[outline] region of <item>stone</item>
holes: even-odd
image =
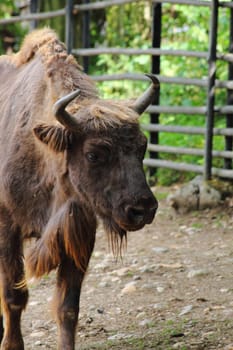
[[[179,315],[180,316],[190,313],[193,308],[193,306],[192,305],[188,305],[186,306],[182,309],[182,310]]]
[[[111,283],[110,283],[107,281],[102,281],[97,285],[101,288],[106,288],[111,287]]]
[[[127,283],[121,291],[121,294],[130,294],[136,292],[136,282],[134,281],[132,282]]]
[[[169,249],[165,247],[153,247],[152,250],[153,251],[156,253],[165,253],[169,251]]]
[[[190,278],[198,277],[207,275],[209,272],[205,269],[197,269],[195,270],[190,270],[188,273],[187,277]]]
[[[41,331],[34,331],[36,332],[32,332],[30,335],[30,337],[37,338],[37,337],[40,338],[45,337],[45,333]]]
[[[215,207],[221,203],[221,193],[209,184],[203,180],[202,176],[196,176],[193,180],[186,184],[180,187],[175,193],[168,196],[167,200],[170,206],[174,208],[178,213],[185,213],[194,210],[202,210],[207,208],[211,208]]]
[[[140,272],[143,273],[153,273],[155,268],[156,267],[152,266],[144,265],[145,266],[141,266],[139,269]]]
[[[133,278],[134,281],[137,281],[142,279],[141,276],[137,275],[134,275]]]
[[[42,342],[39,340],[35,342],[35,345],[38,346],[42,345]]]
[[[141,312],[139,312],[136,316],[137,319],[145,317],[146,313],[143,311]]]
[[[163,293],[165,289],[164,287],[160,286],[159,286],[155,289],[157,289],[158,293]]]
[[[97,313],[102,314],[104,313],[104,309],[105,308],[101,307],[97,309]]]
[[[146,326],[150,325],[152,323],[151,319],[146,319],[142,320],[140,323],[139,321],[139,325],[143,327]]]
[[[118,340],[123,339],[132,338],[132,335],[130,334],[118,333],[114,335],[108,337],[107,339],[112,341],[113,340]]]
[[[114,275],[117,275],[118,277],[122,277],[127,275],[130,271],[131,270],[127,267],[122,268],[117,270],[112,271],[113,276]]]
[[[172,347],[172,349],[178,349],[179,350],[184,348],[185,350],[185,343],[183,342],[179,342],[175,343]]]

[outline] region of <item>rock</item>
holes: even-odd
[[[188,305],[186,306],[182,309],[182,310],[179,315],[180,316],[190,313],[193,308],[193,306],[192,305]]]
[[[111,282],[116,283],[116,282],[120,282],[121,280],[118,276],[114,276],[111,278]]]
[[[42,342],[39,340],[35,342],[35,345],[38,346],[42,345]]]
[[[101,288],[106,288],[111,287],[111,283],[110,283],[107,281],[103,281],[101,282],[97,285]]]
[[[37,301],[32,301],[28,303],[28,305],[33,306],[35,306],[39,304],[39,302]]]
[[[118,334],[113,335],[108,337],[107,339],[112,341],[113,340],[118,340],[123,339],[132,338],[132,334],[116,333]]]
[[[158,266],[163,268],[172,269],[179,269],[183,268],[183,265],[181,263],[165,264],[160,263]]]
[[[154,308],[152,309],[159,310],[160,310],[164,308],[164,305],[160,303],[157,303],[152,306]]]
[[[30,337],[37,338],[44,338],[45,336],[45,332],[39,331],[34,331],[36,332],[32,332],[30,335]]]
[[[150,319],[144,319],[143,321],[139,322],[139,325],[143,327],[146,326],[150,325],[152,322],[152,320]]]
[[[169,251],[169,249],[165,247],[153,247],[152,250],[156,253],[165,253]]]
[[[103,270],[103,271],[107,270],[110,264],[111,261],[112,263],[111,255],[107,254],[103,260],[98,264],[94,264],[93,267],[93,269],[98,270]]]
[[[150,283],[146,283],[141,286],[142,289],[146,289],[149,290],[149,289],[153,290],[157,289],[157,283],[155,282],[148,282]]]
[[[201,231],[201,229],[200,228],[192,227],[188,227],[185,225],[181,225],[179,228],[181,233],[183,233],[191,236],[192,235],[196,233]]]
[[[104,313],[104,309],[105,308],[101,307],[97,309],[97,311],[99,314],[103,314]]]
[[[136,282],[134,281],[132,282],[130,282],[125,285],[125,287],[121,290],[121,294],[128,294],[136,292]]]
[[[137,281],[142,279],[141,276],[137,275],[134,275],[133,278],[134,281]]]
[[[141,266],[139,269],[141,273],[153,273],[155,268],[156,267],[152,266],[144,265],[145,266]]]
[[[111,341],[122,339],[123,335],[124,334],[118,333],[120,334],[115,334],[111,336],[110,335],[107,339]]]
[[[116,270],[112,271],[113,276],[114,274],[118,276],[119,277],[127,276],[131,271],[130,270],[128,267],[126,267]]]
[[[141,312],[139,312],[136,316],[137,320],[139,318],[141,318],[145,317],[146,313],[143,311]]]
[[[132,264],[133,265],[134,265],[138,264],[138,260],[137,259],[133,259]]]
[[[202,276],[204,276],[210,273],[205,269],[197,269],[195,270],[190,270],[188,273],[187,277],[190,278]]]
[[[163,293],[165,289],[164,287],[160,286],[159,286],[155,289],[157,289],[158,293]]]
[[[92,257],[98,258],[103,256],[103,253],[100,251],[94,251],[92,255]]]
[[[92,317],[88,317],[86,321],[87,324],[91,324],[93,322],[93,318]]]
[[[183,342],[179,342],[175,343],[172,347],[172,349],[178,349],[179,350],[184,348],[185,350],[185,343]]]
[[[167,200],[170,206],[172,206],[177,212],[181,213],[185,213],[189,211],[196,210],[200,210],[208,208],[213,208],[220,204],[221,200],[221,193],[206,182],[205,182],[201,176],[196,176],[193,180],[179,188],[174,194],[168,196]]]

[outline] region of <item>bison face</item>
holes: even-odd
[[[84,205],[91,206],[96,213],[102,218],[106,227],[112,232],[117,232],[124,236],[126,231],[139,229],[152,222],[157,208],[157,201],[148,187],[143,170],[142,163],[146,147],[146,140],[139,129],[138,118],[151,102],[159,90],[159,82],[156,77],[148,75],[152,82],[151,86],[136,101],[133,105],[122,104],[98,99],[91,100],[78,98],[81,94],[81,90],[76,90],[61,98],[53,105],[54,116],[62,126],[55,126],[39,125],[33,129],[38,139],[57,152],[66,151],[68,172],[70,183]],[[66,111],[67,104],[74,102],[70,107],[70,112]]]
[[[68,153],[68,166],[70,179],[76,192],[91,204],[95,212],[106,222],[111,223],[111,227],[118,231],[128,231],[137,230],[152,222],[157,208],[157,201],[148,186],[144,175],[142,163],[146,148],[146,139],[139,129],[138,124],[132,124],[110,129],[100,133],[94,133],[85,137],[81,140],[77,137]]]

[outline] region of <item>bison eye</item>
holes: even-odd
[[[93,152],[88,152],[86,155],[87,160],[92,163],[96,163],[97,162],[99,158],[98,155]]]

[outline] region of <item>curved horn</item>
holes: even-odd
[[[152,83],[150,87],[136,100],[132,107],[139,115],[141,115],[151,103],[155,97],[156,96],[158,96],[159,92],[160,83],[157,77],[152,74],[144,74],[151,79]]]
[[[53,106],[53,111],[56,118],[61,124],[71,130],[77,130],[77,120],[65,110],[66,106],[75,98],[79,95],[81,91],[78,89],[74,91],[56,101]]]

